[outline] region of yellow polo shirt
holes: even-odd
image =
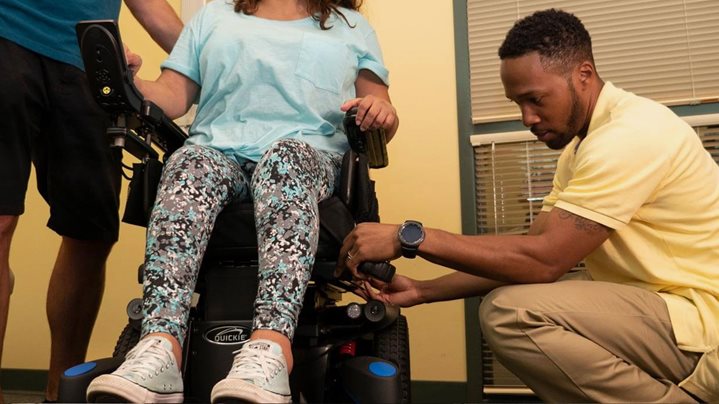
[[[666,301],[679,349],[705,353],[693,374],[679,385],[708,402],[719,402],[719,167],[703,147],[695,131],[665,106],[617,88],[607,81],[601,92],[594,110],[586,139],[575,138],[563,151],[559,159],[552,192],[545,198],[543,210],[548,211],[554,206],[614,229],[607,241],[587,257],[585,263],[593,279],[631,285],[657,292]]]

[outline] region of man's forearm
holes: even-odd
[[[453,234],[445,231],[427,228],[425,238],[419,249],[418,255],[435,263],[474,275],[509,283],[535,283],[552,282],[558,279],[607,240],[611,232],[609,228],[562,209],[556,208],[541,217],[538,223],[528,235],[484,235],[474,236]]]
[[[423,303],[429,303],[441,301],[446,301],[484,295],[495,288],[504,285],[504,283],[461,272],[454,272],[436,279],[424,281],[418,281],[419,294]]]
[[[134,16],[147,31],[156,43],[164,50],[169,53],[172,49],[183,28],[183,23],[166,0],[125,0],[125,3]]]
[[[541,253],[542,249],[532,245],[539,240],[530,236],[476,236],[458,235],[436,229],[426,229],[427,233],[425,240],[420,247],[418,255],[434,263],[476,276],[511,283],[531,283],[546,282],[554,271],[552,265],[543,258]]]

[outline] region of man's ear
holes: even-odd
[[[596,72],[593,64],[588,61],[583,61],[577,68],[578,78],[579,82],[583,85],[587,84],[596,77]]]

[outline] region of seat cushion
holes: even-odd
[[[213,261],[232,262],[256,262],[258,257],[257,250],[257,235],[254,218],[253,206],[251,202],[242,202],[236,201],[229,204],[218,217],[205,255],[204,266]],[[336,261],[344,237],[351,231],[354,225],[352,216],[347,208],[337,197],[334,196],[320,203],[320,235],[316,261]]]

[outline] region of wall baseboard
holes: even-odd
[[[411,381],[412,401],[417,404],[444,402],[446,403],[457,402],[466,402],[466,382],[424,381]],[[2,369],[0,373],[0,381],[3,391],[15,391],[44,392],[47,378],[47,370],[21,369]]]
[[[467,402],[467,382],[429,381],[423,380],[421,381],[411,381],[412,403],[417,404],[450,403],[463,403]]]
[[[48,370],[23,369],[0,369],[0,384],[2,387],[3,391],[31,391],[44,392],[46,386]]]

